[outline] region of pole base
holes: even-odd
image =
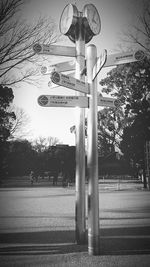
[[[89,255],[100,255],[99,239],[99,236],[94,237],[94,236],[90,234],[89,236],[88,234],[88,251]]]

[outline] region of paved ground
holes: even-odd
[[[66,188],[54,187],[12,188],[0,188],[0,266],[13,266],[17,267],[24,266],[88,266],[140,266],[150,266],[150,192],[142,190],[142,187],[130,186],[126,186],[122,184],[120,190],[108,185],[100,187],[99,201],[100,207],[100,256],[89,256],[88,251],[87,244],[82,246],[76,245],[74,232],[75,226],[74,208],[75,204],[75,191],[74,187]]]

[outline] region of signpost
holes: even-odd
[[[63,56],[74,57],[76,56],[76,52],[75,47],[62,46],[54,45],[38,44],[38,43],[33,46],[33,48],[34,52],[40,54],[54,55]]]
[[[107,59],[107,51],[105,48],[104,50],[101,54],[97,60],[96,64],[94,65],[93,72],[93,80],[96,78],[102,68],[105,64]]]
[[[111,55],[107,55],[107,59],[104,67],[108,67],[117,65],[122,64],[124,64],[138,61],[143,60],[145,56],[145,54],[143,50],[135,50],[137,51],[126,52],[113,54]]]
[[[38,99],[38,103],[40,106],[47,107],[76,107],[85,108],[89,108],[89,98],[85,96],[76,96],[70,95],[65,96],[63,95],[40,95]],[[100,106],[110,107],[114,107],[116,106],[115,103],[116,99],[115,98],[103,97],[99,96],[97,105]]]
[[[85,113],[84,108],[89,107],[88,124],[88,153],[87,157],[88,167],[88,179],[89,183],[88,188],[88,250],[90,255],[95,255],[99,254],[99,202],[98,179],[98,158],[97,135],[97,106],[114,107],[118,105],[116,99],[113,98],[97,96],[97,76],[103,67],[109,67],[122,64],[139,61],[145,58],[145,51],[139,50],[108,55],[105,49],[97,60],[97,48],[93,45],[89,45],[87,49],[87,60],[86,64],[87,68],[87,79],[88,83],[85,83],[85,43],[87,43],[96,35],[100,33],[101,25],[99,14],[96,8],[93,4],[86,4],[80,13],[75,5],[69,3],[63,10],[60,20],[60,27],[61,33],[68,36],[71,41],[75,43],[75,47],[70,47],[53,45],[35,44],[33,47],[34,52],[40,54],[72,57],[76,57],[76,64],[69,62],[64,62],[53,65],[41,69],[42,74],[47,74],[52,72],[50,80],[58,86],[63,86],[77,91],[77,96],[47,95],[41,95],[38,99],[39,105],[43,107],[80,107],[77,121],[75,129],[76,135],[76,212],[75,216],[76,240],[78,244],[84,244],[86,239],[85,194]],[[76,69],[76,79],[67,75],[59,73]],[[86,94],[90,94],[89,98],[84,95]]]
[[[112,107],[115,107],[115,103],[116,99],[114,98],[105,97],[99,96],[98,99],[98,104],[97,102],[98,106]]]
[[[87,108],[88,106],[88,97],[84,96],[75,96],[69,95],[71,96],[57,95],[40,95],[38,99],[38,104],[43,107],[74,107]]]
[[[41,73],[44,74],[50,74],[50,73],[55,71],[60,72],[64,72],[68,71],[75,70],[75,61],[73,60],[71,61],[63,62],[51,65],[47,67],[48,66],[42,66],[41,69]]]
[[[55,71],[59,72],[63,72],[68,71],[75,70],[75,60],[70,60],[72,61],[63,62],[52,65],[50,65],[50,68],[54,68]]]
[[[48,86],[52,88],[60,87],[60,85],[54,84],[50,78],[50,81],[48,82]],[[67,76],[72,77],[76,76],[75,75],[75,72],[69,72],[71,73],[67,74]]]
[[[51,76],[51,78],[52,82],[58,85],[66,87],[70,89],[74,89],[73,90],[88,94],[89,90],[88,91],[88,87],[86,83],[78,79],[73,78],[75,77],[70,77],[69,75],[65,75],[61,73],[55,72],[53,72]]]

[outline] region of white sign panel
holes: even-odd
[[[60,85],[54,84],[51,79],[48,83],[48,86],[52,88],[60,87]],[[69,72],[71,73],[67,74],[67,76],[74,77],[75,76],[75,72]]]
[[[88,97],[84,96],[73,96],[55,95],[40,95],[38,99],[38,104],[43,107],[74,107],[87,108],[88,106]]]
[[[63,72],[68,71],[75,70],[75,61],[73,60],[71,61],[63,62],[48,66],[42,66],[41,69],[41,73],[44,74],[50,74],[50,73],[55,71],[58,72]]]
[[[33,46],[33,48],[34,52],[39,54],[54,55],[64,56],[75,57],[76,55],[76,51],[75,47],[62,46],[54,45],[38,44],[38,43]]]
[[[102,68],[105,64],[107,59],[107,51],[105,48],[104,50],[101,54],[97,60],[97,61],[93,69],[93,80],[96,78]]]
[[[58,85],[66,87],[70,89],[84,93],[89,93],[88,86],[85,82],[79,80],[74,78],[75,77],[71,77],[67,75],[62,74],[57,72],[53,72],[51,76],[51,78],[52,82]]]
[[[107,97],[98,96],[98,106],[114,107],[115,107],[115,103],[116,99],[115,98],[111,98]]]
[[[51,65],[50,68],[52,69],[53,67],[54,71],[60,72],[63,72],[68,71],[75,70],[76,66],[75,65],[75,60],[73,60],[71,61],[63,62],[55,64],[56,65]]]
[[[118,53],[110,55],[107,55],[107,59],[105,64],[104,67],[108,67],[121,64],[129,63],[143,60],[145,56],[145,55],[144,51],[140,50],[135,50],[137,51],[126,52],[122,53]]]

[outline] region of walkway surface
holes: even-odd
[[[121,184],[121,187],[114,187],[108,184],[99,185],[100,228],[100,255],[96,256],[88,256],[88,244],[78,246],[75,242],[75,217],[74,212],[75,208],[75,187],[64,188],[60,187],[4,188],[0,188],[0,266],[4,267],[41,266],[62,266],[66,267],[79,266],[101,266],[105,267],[110,266],[129,266],[150,267],[150,192],[142,189],[141,186],[133,184]]]

